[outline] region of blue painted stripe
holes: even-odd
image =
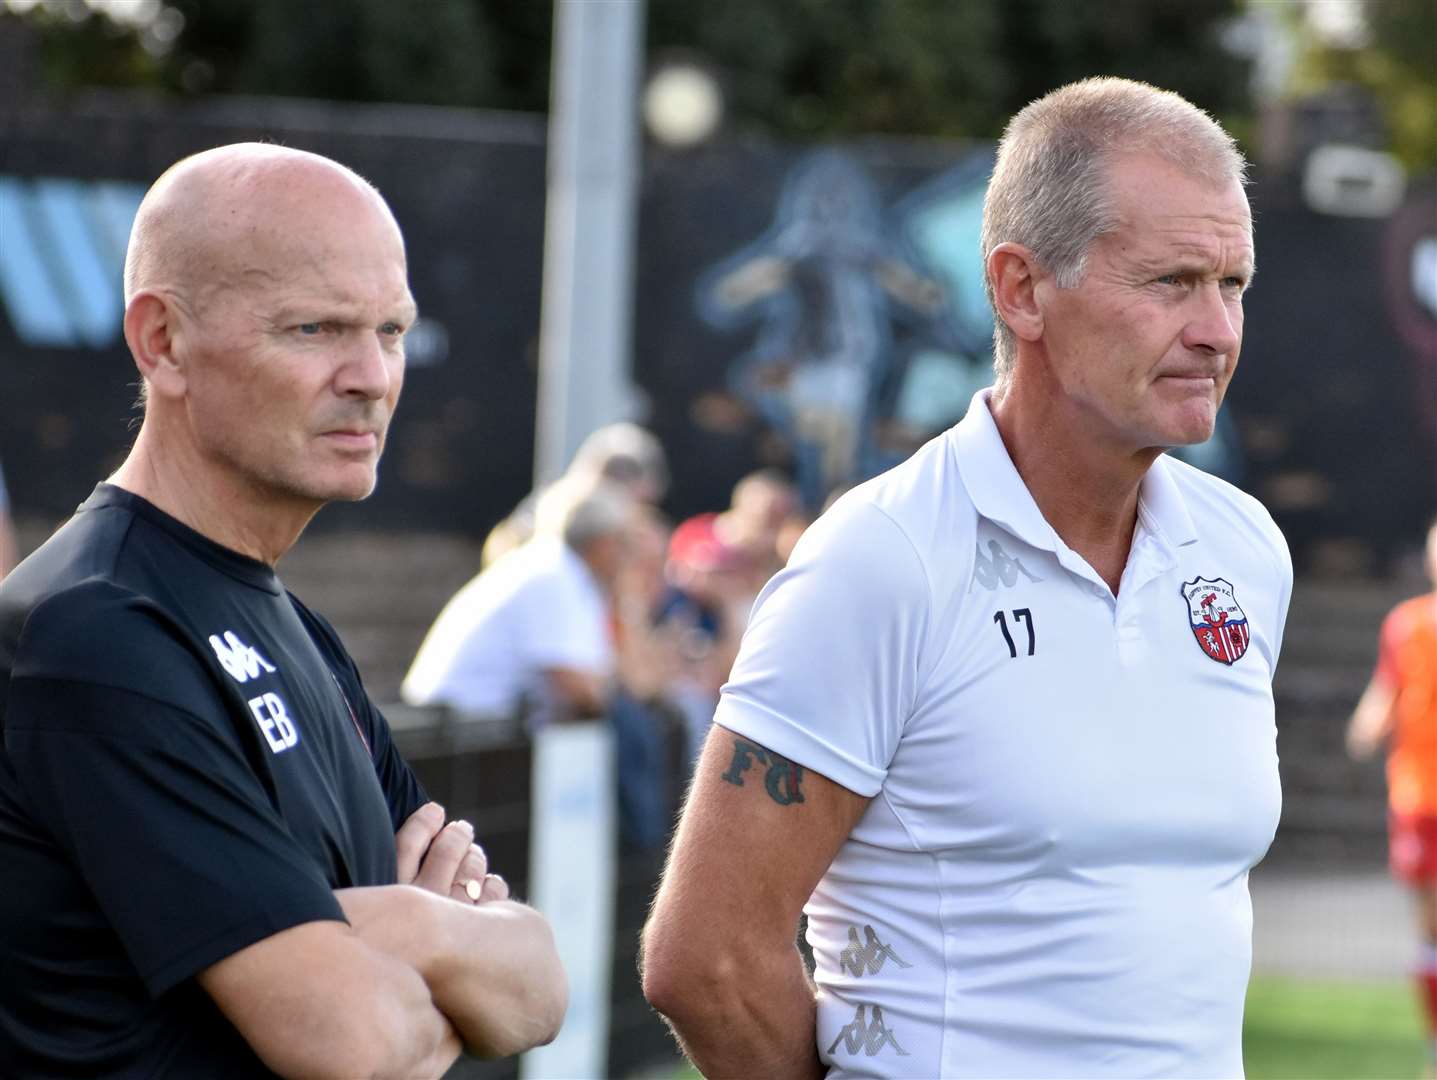
[[[85,184],[67,179],[40,179],[34,185],[36,206],[55,246],[52,252],[51,266],[61,268],[63,297],[81,339],[93,348],[103,348],[114,342],[123,313],[119,278],[103,257],[87,221]]]
[[[0,296],[17,335],[24,344],[51,347],[69,347],[77,342],[68,314],[55,288],[32,229],[27,208],[31,195],[27,185],[12,177],[0,176]]]
[[[88,188],[90,216],[95,225],[96,237],[117,280],[122,281],[124,258],[134,218],[146,189],[142,184],[114,181],[99,181]]]

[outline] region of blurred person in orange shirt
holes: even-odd
[[[1413,891],[1423,940],[1422,953],[1416,975],[1429,1020],[1431,1062],[1437,1066],[1437,590],[1402,602],[1388,614],[1381,628],[1376,669],[1351,718],[1347,733],[1348,752],[1356,759],[1368,758],[1385,739],[1389,741],[1387,773],[1389,803],[1390,865],[1394,876]],[[1437,523],[1434,519],[1426,539],[1426,563],[1430,580],[1437,586]]]

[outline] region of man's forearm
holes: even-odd
[[[797,950],[786,950],[765,961],[741,960],[714,966],[735,974],[689,980],[670,997],[659,991],[654,994],[654,1005],[664,1014],[687,1055],[705,1077],[715,1080],[733,1077],[773,1076],[819,1080],[827,1071],[817,1056],[815,1035],[816,1009],[814,993]]]
[[[412,965],[426,981],[436,1006],[454,1026],[470,1052],[483,1057],[506,1056],[549,1041],[556,1035],[567,1003],[567,986],[550,929],[539,913],[518,903],[499,901],[470,906],[407,885],[376,888],[341,890],[336,893],[355,931],[369,944]]]

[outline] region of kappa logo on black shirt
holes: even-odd
[[[234,632],[226,630],[222,638],[218,635],[211,634],[208,639],[220,663],[231,677],[242,684],[264,672],[274,673],[277,669],[265,660],[257,649],[242,642]]]
[[[278,754],[298,744],[299,736],[282,698],[277,693],[263,693],[249,700],[247,704],[255,720],[266,739],[272,752]],[[210,635],[208,640],[220,663],[231,677],[241,684],[258,677],[262,672],[274,673],[278,670],[264,658],[255,647],[247,645],[232,631],[226,630],[223,635]]]

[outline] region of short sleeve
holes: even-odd
[[[714,721],[862,795],[874,796],[880,789],[918,695],[923,644],[931,614],[931,591],[919,555],[899,526],[878,507],[849,498],[838,503],[805,532],[787,567],[771,580],[757,600],[729,681],[723,688]]]
[[[94,585],[85,598],[63,593],[35,609],[20,638],[5,723],[5,748],[30,812],[77,868],[150,992],[156,996],[237,950],[296,924],[344,917],[320,868],[290,835],[233,728],[220,695],[187,648],[139,601],[108,585]],[[86,654],[95,658],[88,668],[75,665]]]

